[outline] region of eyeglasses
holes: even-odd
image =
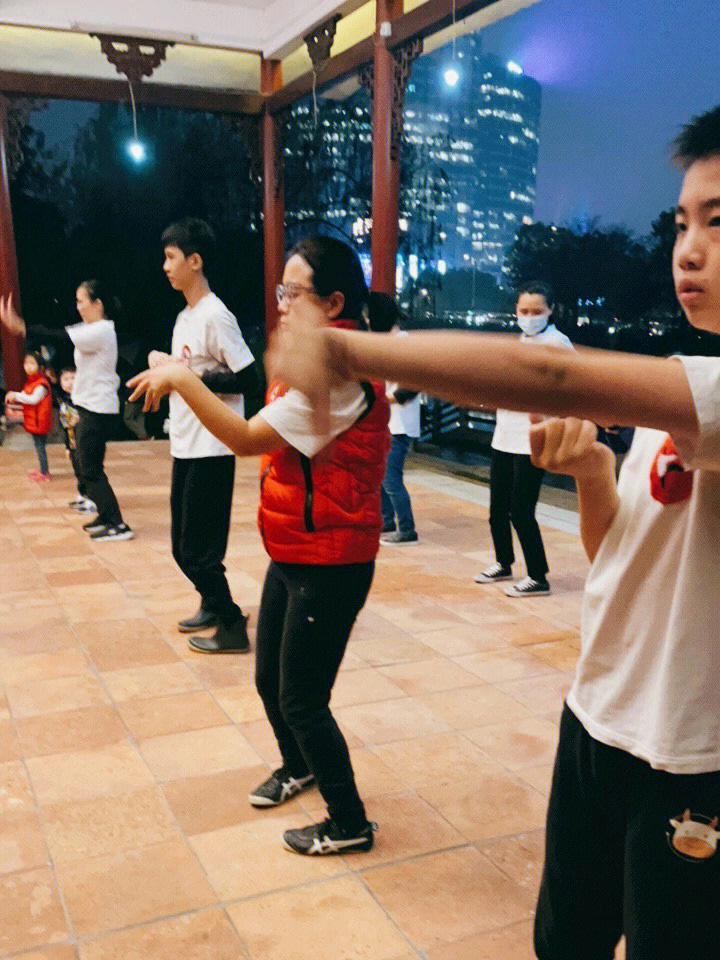
[[[314,293],[312,288],[293,283],[282,284],[282,283],[277,285],[275,291],[278,305],[285,299],[291,301],[298,297],[303,292]]]

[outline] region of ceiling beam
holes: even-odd
[[[129,99],[127,82],[123,80],[113,80],[21,72],[0,70],[0,93],[100,102],[126,103]],[[206,88],[150,83],[137,84],[134,92],[138,104],[232,114],[258,114],[262,113],[263,97],[258,93],[240,91],[236,92]]]
[[[416,39],[421,40],[451,25],[453,21],[453,0],[430,0],[393,21],[392,34],[387,43],[391,49]],[[374,37],[370,36],[328,60],[317,80],[318,90],[341,80],[373,60],[374,52]],[[269,97],[266,102],[266,108],[272,114],[287,108],[294,102],[311,93],[313,88],[313,72],[308,71]],[[496,0],[455,0],[455,18],[459,21],[500,1]]]

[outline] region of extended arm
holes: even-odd
[[[156,410],[161,398],[174,390],[178,392],[205,427],[238,456],[258,455],[285,446],[285,442],[275,430],[260,416],[255,416],[249,421],[233,411],[207,388],[198,377],[184,365],[177,363],[166,363],[151,370],[147,370],[128,381],[127,386],[134,390],[129,399],[133,402],[145,394],[144,412]]]
[[[574,416],[600,423],[652,427],[670,432],[676,440],[692,445],[697,437],[698,423],[691,392],[683,366],[679,361],[580,348],[573,352],[558,348],[524,344],[509,336],[453,332],[417,332],[404,337],[322,328],[307,310],[288,319],[267,361],[272,375],[301,390],[318,405],[321,420],[325,413],[330,386],[339,380],[375,377],[401,383],[404,388],[428,392],[461,406],[486,406],[522,411],[534,410],[560,416]]]

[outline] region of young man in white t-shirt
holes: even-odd
[[[170,449],[173,460],[171,495],[171,529],[173,557],[201,596],[198,612],[177,624],[181,632],[191,633],[217,626],[214,636],[192,636],[189,641],[190,648],[201,653],[237,653],[249,650],[245,616],[231,597],[223,563],[228,541],[236,458],[227,447],[215,438],[202,424],[178,393],[170,396]],[[205,272],[215,242],[211,228],[201,220],[187,218],[169,226],[163,234],[164,271],[172,287],[182,293],[187,303],[175,322],[170,355],[155,350],[148,356],[150,368],[170,362],[187,365],[233,411],[244,414],[244,394],[256,388],[257,380],[253,356],[243,338],[234,316],[210,289]]]
[[[304,391],[315,404],[318,423],[326,422],[328,389],[340,378],[383,377],[463,405],[483,404],[555,414],[531,428],[531,451],[537,466],[576,477],[582,541],[592,563],[583,611],[581,657],[562,720],[548,816],[546,860],[535,924],[535,948],[539,960],[611,960],[624,933],[628,960],[716,960],[720,951],[720,854],[716,853],[720,812],[720,650],[717,633],[720,616],[720,359],[713,357],[658,358],[582,349],[532,348],[502,336],[441,332],[411,334],[401,345],[392,337],[321,329],[309,304],[299,303],[289,316],[268,365],[270,374]],[[719,107],[691,121],[677,140],[676,158],[685,172],[678,208],[673,270],[676,294],[692,326],[720,334],[720,111]],[[617,483],[613,451],[599,443],[595,422],[639,427]]]

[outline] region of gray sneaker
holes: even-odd
[[[416,531],[406,532],[394,531],[384,534],[382,534],[380,538],[380,543],[388,545],[400,545],[414,543],[418,542],[418,535]]]

